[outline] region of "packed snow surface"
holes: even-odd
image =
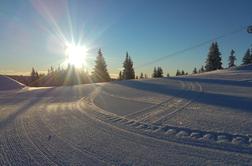
[[[0,165],[252,165],[252,72],[247,65],[245,70],[238,68],[188,76],[157,79],[122,81],[117,81],[106,83],[49,88],[28,88],[24,90],[8,91],[0,91]],[[0,85],[6,84],[6,79],[0,78]]]

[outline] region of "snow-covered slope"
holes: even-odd
[[[176,77],[157,79],[121,81],[106,83],[50,88],[43,89],[39,88],[30,89],[23,91],[0,93],[0,165],[251,165],[252,161],[252,93],[251,70],[245,70],[231,69],[183,77]]]
[[[0,90],[7,90],[20,89],[24,87],[26,86],[24,85],[21,83],[20,83],[13,79],[6,76],[1,76],[0,74]]]

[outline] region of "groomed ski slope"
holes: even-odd
[[[0,165],[252,165],[252,74],[251,65],[237,69],[225,70],[189,76],[142,80],[118,81],[106,83],[62,87],[42,88],[25,88],[0,91]]]

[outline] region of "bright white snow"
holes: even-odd
[[[28,88],[24,90],[0,91],[0,165],[250,165],[252,161],[252,88],[252,73],[251,66],[245,66],[238,69],[225,70],[188,76],[157,79],[122,81],[108,83],[48,88]],[[0,85],[7,87],[6,78],[0,77]],[[15,88],[8,88],[4,90],[17,89]]]

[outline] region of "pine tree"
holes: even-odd
[[[205,72],[205,69],[203,65],[202,64],[200,71],[199,69],[199,73],[201,73]]]
[[[118,79],[121,80],[123,79],[123,76],[121,71],[120,70]]]
[[[230,68],[231,67],[236,66],[235,63],[236,58],[234,54],[236,52],[232,49],[230,54],[229,59],[228,67]]]
[[[245,54],[242,60],[242,61],[244,65],[252,63],[252,53],[250,56],[250,50],[248,49]]]
[[[221,54],[219,50],[219,48],[217,42],[214,42],[209,49],[208,58],[207,56],[206,64],[205,69],[206,67],[206,71],[210,71],[220,69],[222,69]]]
[[[37,71],[35,73],[35,79],[38,80],[39,79],[39,75]]]
[[[181,74],[180,70],[177,70],[176,75],[177,76],[181,75]]]
[[[181,72],[181,75],[185,75],[185,73],[183,69]]]
[[[170,74],[168,72],[166,76],[169,77],[170,77]]]
[[[107,66],[101,50],[100,48],[98,51],[98,56],[96,58],[94,70],[92,74],[92,76],[95,82],[104,82],[109,81],[111,80],[109,74],[107,70]]]
[[[34,82],[36,79],[36,72],[34,68],[32,68],[31,77],[31,82]]]
[[[141,71],[140,78],[141,79],[145,78],[144,77],[143,73]]]
[[[192,73],[195,74],[197,74],[197,68],[196,67],[194,68]]]
[[[132,62],[130,55],[129,57],[128,52],[126,52],[126,55],[125,60],[123,64],[124,69],[123,70],[123,78],[127,80],[128,79],[135,79],[135,72],[133,66],[133,60]]]
[[[157,77],[163,77],[163,71],[161,67],[158,67],[157,70]]]
[[[157,69],[158,68],[154,67],[152,77],[155,78],[157,77]]]

